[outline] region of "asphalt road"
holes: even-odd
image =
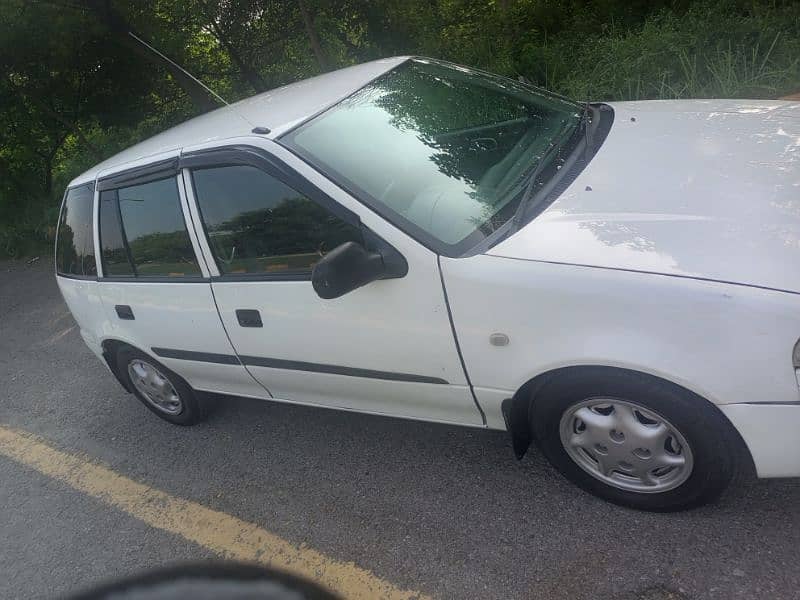
[[[233,398],[218,399],[209,421],[193,428],[174,427],[156,418],[120,387],[83,343],[57,289],[48,264],[0,263],[0,425],[34,433],[53,447],[97,461],[128,478],[253,523],[295,544],[304,544],[337,560],[351,561],[392,584],[438,598],[671,599],[800,598],[800,481],[741,478],[717,505],[679,514],[663,515],[635,512],[599,501],[565,482],[535,451],[517,463],[505,434]],[[5,456],[0,456],[0,598],[54,598],[90,584],[160,565],[215,557],[211,550],[151,526]]]

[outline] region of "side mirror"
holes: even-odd
[[[369,252],[360,244],[353,242],[347,242],[337,247],[324,256],[312,269],[312,284],[315,291],[321,298],[326,299],[336,298],[378,279],[382,278],[386,271],[383,258],[379,253]]]

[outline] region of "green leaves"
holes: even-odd
[[[23,251],[24,239],[35,238],[45,243],[65,185],[81,171],[129,145],[216,106],[217,102],[177,69],[162,61],[127,34],[131,30],[180,64],[229,101],[353,63],[396,54],[430,55],[515,77],[521,75],[538,84],[579,99],[628,99],[668,97],[774,97],[800,90],[800,4],[787,0],[416,0],[137,0],[2,0],[0,8],[0,255]]]

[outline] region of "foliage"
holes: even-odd
[[[444,58],[533,82],[578,99],[609,100],[694,97],[775,97],[800,90],[800,4],[791,0],[416,0],[187,0],[178,3],[166,0],[0,0],[0,181],[0,256],[41,252],[51,242],[60,199],[66,184],[84,169],[135,142],[214,106],[216,100],[195,86],[184,75],[143,48],[128,32],[148,41],[186,67],[228,100],[237,99],[329,69],[392,54],[415,54]]]

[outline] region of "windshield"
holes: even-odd
[[[557,160],[557,153],[547,151],[577,130],[580,120],[581,106],[514,81],[439,62],[414,59],[385,74],[340,103],[283,137],[281,141],[407,232],[441,252],[455,255],[475,245],[512,217],[526,186],[526,173],[546,174],[538,162]]]

